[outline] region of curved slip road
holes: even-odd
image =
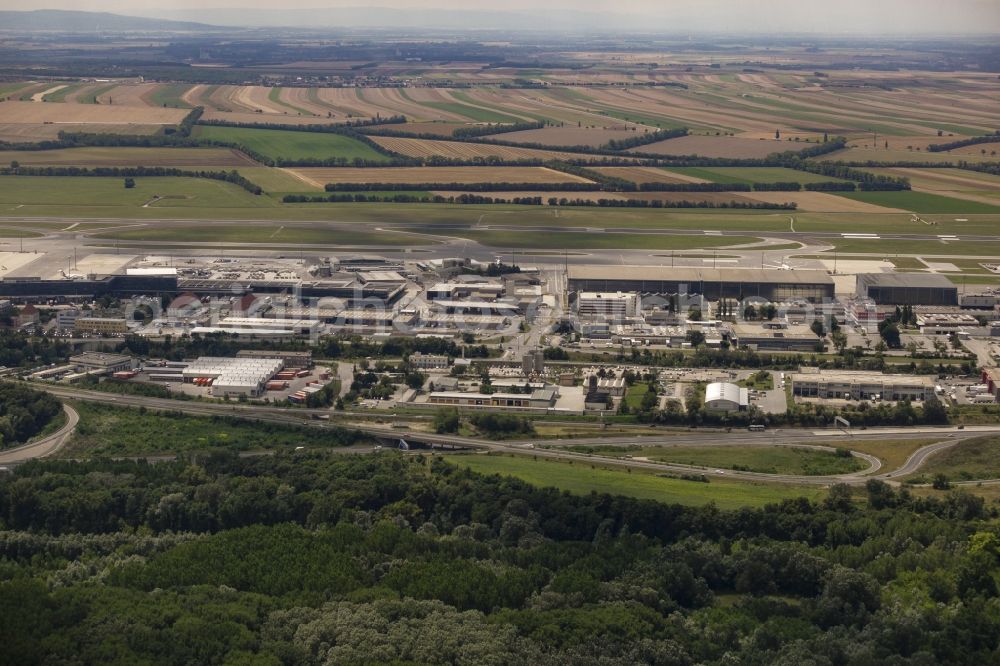
[[[884,479],[910,473],[920,467],[927,457],[968,437],[985,432],[1000,433],[1000,426],[979,426],[973,432],[942,428],[914,428],[905,430],[905,434],[931,433],[937,435],[947,432],[951,438],[959,431],[964,436],[925,446],[914,453],[900,469],[874,476],[883,463],[874,456],[852,451],[853,455],[869,462],[868,469],[841,475],[809,476],[748,472],[626,458],[614,458],[565,450],[565,446],[608,445],[660,445],[667,447],[679,445],[712,446],[736,445],[755,446],[800,446],[818,449],[834,448],[813,443],[818,437],[833,438],[837,434],[823,431],[779,430],[763,433],[727,433],[712,431],[674,433],[665,437],[656,435],[582,438],[563,440],[544,440],[545,448],[535,448],[534,442],[520,441],[499,442],[461,436],[418,432],[366,425],[354,426],[313,419],[314,415],[329,414],[329,410],[292,409],[250,405],[198,402],[105,393],[52,385],[37,385],[40,389],[64,399],[74,399],[198,415],[226,415],[275,423],[304,425],[321,428],[341,427],[357,430],[386,441],[397,441],[401,438],[436,447],[449,447],[518,454],[556,460],[574,460],[596,462],[609,467],[633,468],[685,474],[695,473],[738,480],[824,486],[840,483],[860,485],[873,478]],[[897,438],[900,433],[899,427],[865,431],[865,439]],[[38,448],[24,453],[20,448],[21,457],[11,463],[51,454],[65,442],[60,441],[51,449]]]
[[[65,424],[57,431],[37,441],[0,452],[0,465],[21,463],[36,458],[43,458],[56,452],[64,446],[75,429],[79,421],[79,414],[69,405],[63,404],[63,409],[67,419]]]

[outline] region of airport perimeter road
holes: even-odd
[[[58,451],[67,441],[79,422],[79,414],[71,407],[64,404],[63,409],[67,417],[66,422],[59,430],[35,442],[0,452],[0,465],[21,463],[32,459],[46,457]]]
[[[807,476],[755,473],[658,462],[631,458],[613,458],[565,450],[567,446],[613,445],[620,446],[718,446],[733,445],[756,446],[829,446],[843,441],[843,448],[850,448],[851,437],[838,432],[788,429],[762,433],[708,431],[694,432],[674,432],[647,436],[594,437],[560,440],[524,441],[495,441],[461,436],[405,431],[391,427],[339,426],[354,429],[394,445],[402,438],[411,442],[442,449],[458,448],[513,453],[554,460],[584,460],[610,467],[645,469],[682,474],[701,474],[723,478],[804,485],[861,484],[872,478],[886,479],[915,471],[930,454],[954,444],[962,438],[987,433],[1000,433],[1000,426],[980,426],[960,431],[954,428],[897,428],[871,429],[858,436],[867,440],[897,439],[901,436],[934,435],[950,439],[929,445],[915,452],[902,468],[877,476],[872,476],[881,466],[873,456],[857,455],[870,463],[869,469],[844,475]],[[337,427],[328,421],[312,419],[314,415],[329,414],[329,410],[286,409],[251,405],[197,402],[112,394],[50,385],[36,385],[60,398],[97,402],[198,415],[226,415],[269,422],[328,428]],[[54,449],[38,454],[49,455]]]

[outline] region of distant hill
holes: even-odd
[[[220,27],[195,22],[126,16],[111,13],[57,10],[36,10],[32,11],[0,11],[0,30],[15,32],[77,32],[81,33],[100,32],[180,32],[217,31]]]

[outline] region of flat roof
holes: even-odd
[[[864,371],[819,371],[821,372],[792,373],[791,380],[855,383],[877,383],[897,385],[914,385],[933,386],[936,380],[936,376],[924,375],[880,374]]]
[[[934,273],[863,273],[857,275],[858,283],[867,286],[892,287],[930,288],[949,288],[957,290],[957,286],[946,276]]]
[[[675,281],[692,283],[701,282],[753,282],[783,284],[823,284],[833,285],[833,278],[823,270],[800,270],[790,271],[774,269],[710,268],[688,267],[602,265],[577,264],[569,266],[568,275],[570,280],[590,280],[629,281],[641,280],[654,281]]]

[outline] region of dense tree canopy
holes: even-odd
[[[475,475],[437,457],[345,456],[317,453],[241,459],[226,454],[160,464],[123,461],[29,463],[0,481],[0,637],[8,663],[326,664],[357,663],[538,664],[886,664],[993,663],[1000,653],[1000,602],[995,581],[1000,540],[983,500],[955,492],[924,500],[871,480],[864,503],[839,486],[820,504],[799,499],[760,509],[722,512],[712,506],[690,508],[604,495],[574,496],[504,478]]]

